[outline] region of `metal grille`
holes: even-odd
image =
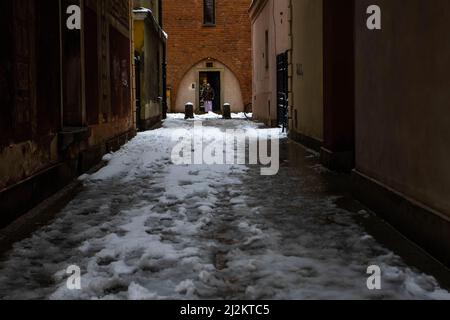
[[[288,129],[288,56],[287,52],[277,56],[277,103],[278,121],[278,125],[283,127],[283,132]]]

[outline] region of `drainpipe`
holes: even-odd
[[[163,57],[162,74],[163,80],[162,78],[163,84],[163,96],[162,94],[163,99],[162,104],[163,102],[163,119],[166,119],[167,117],[168,110],[167,101],[167,71],[166,52],[166,43],[164,43],[163,46]]]
[[[163,105],[163,113],[162,118],[165,119],[167,118],[168,109],[167,102],[167,48],[167,40],[166,38],[163,44],[163,56],[162,73],[162,77],[163,85],[162,83],[163,91],[162,97],[163,99],[162,103]],[[162,30],[163,30],[163,19],[162,0],[159,0],[158,3],[159,10],[158,14],[159,18],[159,24]]]

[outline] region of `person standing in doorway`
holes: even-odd
[[[213,111],[213,102],[215,98],[215,92],[214,90],[208,82],[206,85],[206,87],[203,91],[202,95],[202,99],[204,102],[204,104],[205,112],[208,113]]]

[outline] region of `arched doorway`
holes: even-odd
[[[204,102],[202,98],[203,94],[203,90],[205,90],[206,83],[210,85],[214,93],[215,98],[213,101],[213,112],[220,112],[222,103],[222,82],[221,80],[222,76],[221,71],[199,71],[199,84],[197,93],[199,98],[199,107],[200,111],[205,111]]]
[[[192,67],[185,75],[181,81],[176,94],[176,104],[173,109],[174,112],[184,112],[185,105],[188,101],[194,103],[196,112],[202,111],[201,87],[205,80],[212,85],[215,92],[215,99],[213,103],[213,108],[215,112],[219,112],[224,103],[230,103],[233,112],[242,112],[244,109],[243,99],[239,81],[233,72],[225,65],[218,61],[210,59],[205,59]]]

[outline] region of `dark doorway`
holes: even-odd
[[[200,72],[200,78],[199,76],[200,83],[199,88],[200,104],[200,108],[202,112],[203,110],[204,112],[203,101],[201,101],[201,94],[202,88],[205,82],[205,81],[210,84],[213,89],[215,93],[215,98],[213,102],[213,111],[217,113],[221,111],[221,75],[219,71],[209,71],[207,72]]]
[[[287,52],[277,56],[277,105],[278,121],[278,125],[283,127],[283,131],[288,130],[288,56]]]

